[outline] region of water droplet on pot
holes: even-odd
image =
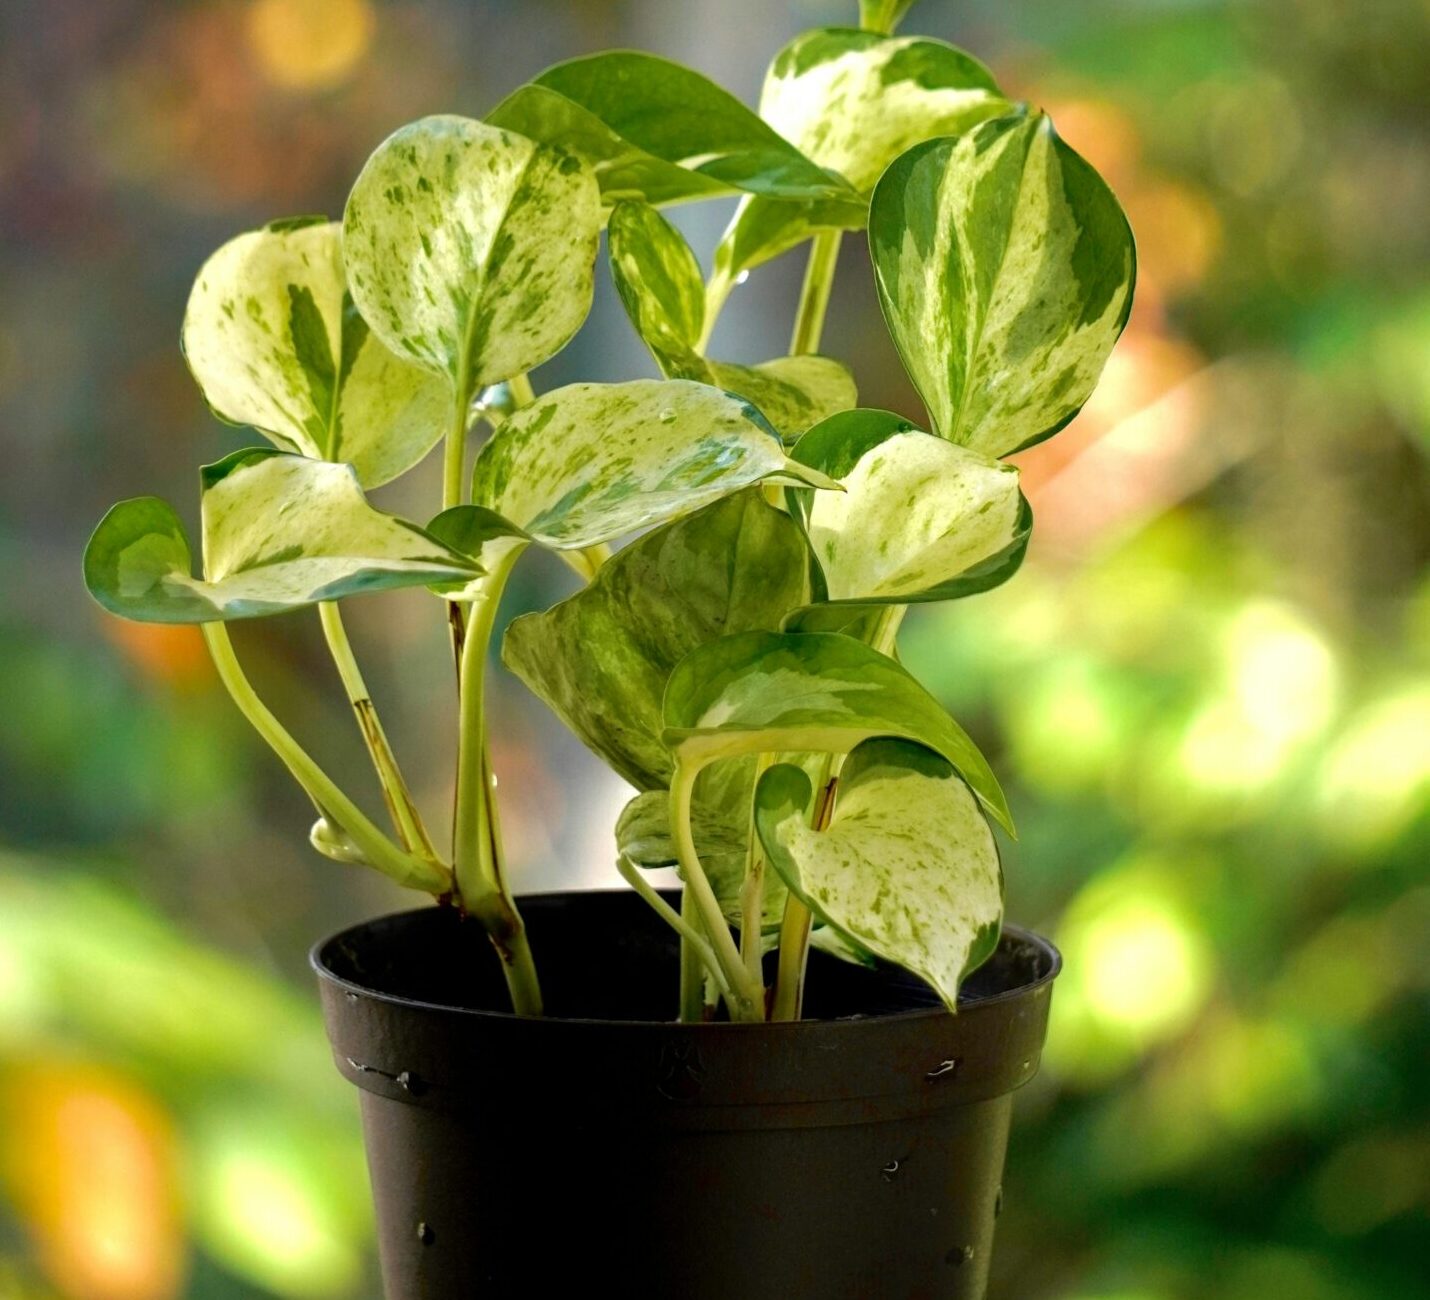
[[[667,407],[661,410],[658,418],[661,423],[666,425],[673,424],[677,418],[677,413],[674,408]]]
[[[425,1222],[420,1222],[417,1226],[417,1238],[422,1245],[430,1245],[434,1243],[435,1239],[435,1233],[431,1227]]]
[[[892,1182],[894,1178],[898,1173],[902,1163],[897,1159],[889,1162],[881,1171],[882,1176],[886,1182]]]
[[[426,1090],[426,1084],[418,1075],[404,1070],[395,1077],[395,1081],[412,1096],[421,1096]]]
[[[748,280],[751,272],[747,269],[740,272],[735,279],[734,284],[738,286],[745,284]]]
[[[931,1081],[947,1080],[953,1077],[957,1071],[960,1061],[956,1058],[951,1058],[943,1061],[927,1072],[925,1076],[926,1080]]]
[[[358,1000],[358,995],[354,992],[348,992],[345,994],[346,1000],[350,1003],[356,1003]]]
[[[946,1263],[958,1267],[970,1262],[973,1258],[975,1253],[974,1247],[969,1244],[952,1248],[945,1256]]]

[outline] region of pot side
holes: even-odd
[[[979,1300],[986,1286],[1014,1090],[1036,1073],[1060,957],[1045,939],[1007,926],[995,956],[966,982],[958,1016],[950,1015],[922,983],[889,966],[868,971],[812,951],[805,1021],[763,1025],[673,1023],[678,957],[673,934],[637,896],[625,890],[528,896],[520,902],[542,972],[549,1016],[527,1020],[499,1010],[507,996],[498,963],[480,931],[448,909],[430,908],[389,916],[346,930],[314,948],[326,1024],[339,1070],[359,1089],[387,1300],[445,1300],[488,1295],[546,1296],[569,1287],[616,1286],[631,1296],[691,1300]]]

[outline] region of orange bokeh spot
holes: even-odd
[[[184,1234],[180,1210],[177,1143],[168,1116],[147,1093],[110,1071],[93,1065],[51,1061],[23,1067],[10,1074],[4,1086],[3,1173],[9,1196],[35,1241],[42,1266],[62,1293],[91,1300],[172,1300],[181,1294],[185,1271]]]
[[[194,626],[134,622],[124,619],[105,617],[101,624],[108,639],[136,666],[148,677],[174,686],[190,687],[207,681],[213,673],[201,632]]]

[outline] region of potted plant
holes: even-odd
[[[1004,926],[997,826],[1014,829],[999,783],[971,739],[898,662],[895,636],[908,606],[986,591],[1019,568],[1032,525],[1010,454],[1060,430],[1085,402],[1130,312],[1135,261],[1130,229],[1109,188],[1035,110],[1008,100],[979,61],[937,40],[892,34],[908,0],[863,0],[860,28],[812,30],[777,54],[756,114],[697,73],[646,53],[609,52],[555,66],[479,120],[446,116],[411,123],[382,143],[359,175],[341,220],[282,220],[229,241],[200,270],[183,323],[184,356],[214,412],[269,439],[202,470],[202,577],[175,511],[155,497],[120,502],[99,524],[84,558],[90,592],[128,619],[200,623],[224,686],[315,804],[312,845],[332,859],[373,868],[443,904],[373,921],[318,945],[314,956],[339,1069],[360,1086],[388,1298],[471,1295],[489,1283],[537,1295],[592,1277],[646,1296],[980,1296],[985,1286],[1012,1092],[1036,1070],[1058,956],[1041,938]],[[503,661],[637,791],[614,829],[626,891],[515,898],[506,872],[486,725],[488,658],[498,604],[514,564],[539,547],[555,550],[587,581],[570,599],[510,624]],[[456,804],[451,845],[430,833],[401,775],[343,627],[342,600],[402,586],[428,586],[456,657]],[[386,829],[337,785],[262,702],[234,656],[227,621],[315,608],[386,798]],[[858,405],[852,371],[817,352],[841,239],[864,228],[887,327],[929,415],[924,425]],[[588,315],[601,228],[619,297],[664,377],[534,392],[527,374],[567,344]],[[809,258],[789,355],[749,367],[711,358],[706,344],[732,286],[766,260],[807,243]],[[383,513],[365,493],[412,468],[441,442],[445,497],[424,526]],[[739,195],[707,279],[661,205]],[[678,894],[652,888],[646,871],[675,865]]]

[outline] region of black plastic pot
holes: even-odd
[[[390,916],[343,932],[314,949],[328,1030],[339,1068],[360,1090],[387,1300],[457,1300],[477,1296],[542,1297],[612,1288],[634,1300],[899,1300],[984,1296],[1014,1091],[1036,1073],[1059,956],[1046,940],[1008,927],[996,956],[968,982],[958,1016],[947,1014],[924,986],[890,967],[871,971],[812,953],[804,1022],[766,1025],[672,1024],[678,965],[673,936],[638,896],[624,891],[529,896],[521,904],[543,979],[549,1016],[539,1020],[507,1015],[501,973],[480,932],[448,910],[430,909]]]

